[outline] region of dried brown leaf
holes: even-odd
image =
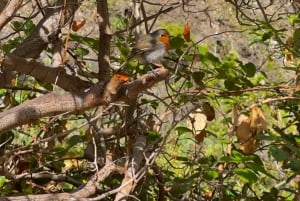
[[[86,21],[85,19],[81,19],[83,20],[73,21],[72,26],[71,25],[72,30],[76,32],[80,29],[85,25]]]
[[[259,107],[254,107],[251,109],[250,122],[250,126],[253,133],[253,134],[257,134],[262,132],[262,131],[267,129],[267,126],[266,119],[262,111]]]
[[[183,34],[184,38],[188,43],[190,40],[190,26],[189,22],[186,22],[185,27],[184,25]]]
[[[207,102],[204,102],[202,105],[202,109],[204,114],[207,116],[207,120],[210,121],[212,121],[215,117],[215,111],[213,107]]]
[[[244,153],[249,154],[254,152],[257,148],[259,144],[259,142],[256,138],[252,137],[248,140],[248,141],[242,144],[241,143],[239,147],[243,152]]]
[[[206,132],[207,131],[203,130],[201,132],[195,135],[195,140],[196,140],[198,144],[202,143],[204,139],[206,136]]]
[[[241,114],[238,118],[236,133],[239,143],[242,144],[248,141],[252,136],[251,128],[250,127],[250,123],[251,125],[250,119],[247,115],[243,114]]]

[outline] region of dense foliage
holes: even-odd
[[[300,167],[299,133],[300,129],[300,80],[299,76],[300,2],[284,0],[272,1],[253,0],[199,1],[143,1],[131,3],[124,1],[106,1],[95,1],[82,1],[71,15],[63,10],[74,1],[59,1],[50,5],[42,1],[24,1],[22,5],[17,7],[14,16],[2,28],[0,36],[2,56],[1,73],[14,72],[10,79],[1,78],[0,149],[0,196],[27,195],[76,192],[82,186],[89,186],[89,182],[94,182],[96,190],[87,199],[121,200],[124,195],[133,200],[300,200],[300,182],[298,174]],[[107,83],[114,77],[115,67],[124,63],[134,43],[135,33],[154,31],[154,27],[167,29],[171,35],[171,48],[162,63],[169,72],[169,76],[161,81],[158,75],[150,65],[139,64],[134,60],[127,62],[122,72],[126,83],[134,83],[146,74],[153,74],[160,82],[138,94],[134,99],[118,98],[104,101],[95,106],[88,106],[68,111],[67,101],[55,112],[30,116],[36,112],[31,104],[42,105],[49,100],[49,107],[56,107],[55,102],[74,94],[84,94],[100,82]],[[64,16],[59,20],[59,30],[44,45],[35,57],[30,52],[22,55],[20,48],[33,35],[37,32],[52,8],[57,6],[60,10],[51,14]],[[4,125],[16,111],[13,125],[8,130]],[[10,65],[8,58],[22,63],[8,69]],[[60,53],[61,64],[57,65],[57,48]],[[56,94],[59,99],[42,98]],[[109,31],[102,26],[109,20]],[[60,83],[61,76],[71,83]],[[71,88],[78,82],[82,83],[80,88]],[[199,16],[208,16],[200,23]],[[5,10],[3,6],[0,19]],[[185,17],[179,20],[183,12]],[[100,180],[94,180],[95,174]],[[24,70],[27,65],[31,70]]]

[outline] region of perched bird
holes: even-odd
[[[122,64],[119,70],[117,71],[119,71],[125,66],[126,62],[132,59],[137,59],[139,63],[148,64],[156,64],[160,62],[160,61],[170,48],[170,35],[168,31],[164,29],[159,29],[149,34],[137,36],[136,43],[124,64]]]

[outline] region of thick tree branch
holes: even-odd
[[[6,7],[1,11],[0,16],[0,30],[2,30],[5,25],[9,22],[16,12],[20,7],[21,6],[23,1],[21,0],[10,0],[12,1],[8,1]]]
[[[77,197],[72,196],[72,194],[68,193],[59,193],[57,194],[47,194],[35,195],[17,196],[4,197],[0,197],[0,201],[46,201],[44,200],[51,201],[65,201],[69,200],[76,201],[87,201],[90,199]]]
[[[147,89],[152,87],[157,82],[165,80],[168,76],[169,75],[169,71],[167,69],[163,68],[158,68],[151,71],[149,72],[138,79],[135,80],[122,86],[117,95],[117,100],[120,101],[128,102],[134,99],[138,96],[138,94]]]
[[[67,74],[64,68],[59,67],[55,68],[48,67],[34,60],[28,60],[17,56],[11,55],[6,55],[2,63],[3,70],[16,71],[23,74],[30,75],[34,77],[39,80],[50,83],[55,84],[67,91],[78,92],[91,87],[91,83],[80,79],[80,78],[72,76]]]
[[[121,185],[122,187],[115,197],[115,201],[126,200],[127,200],[128,196],[132,193],[135,188],[138,181],[138,177],[140,177],[141,176],[137,174],[139,169],[141,168],[141,165],[144,158],[144,150],[146,146],[146,136],[137,136],[136,141],[133,147],[132,159],[128,165],[128,167]]]
[[[66,92],[61,94],[55,93],[50,93],[40,97],[27,101],[22,104],[4,112],[0,113],[0,133],[24,124],[33,122],[40,118],[67,113],[77,113],[99,105],[106,105],[112,102],[121,101],[128,101],[135,97],[144,90],[145,90],[153,86],[154,84],[167,78],[168,74],[168,70],[161,68],[144,75],[140,78],[130,83],[124,84],[120,89],[121,92],[116,94],[112,86],[119,89],[120,85],[115,84],[116,82],[112,79],[119,79],[114,75],[108,85],[103,82],[96,84],[87,91],[84,91],[80,93],[76,93]],[[122,82],[118,83],[122,85]]]

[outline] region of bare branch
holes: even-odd
[[[97,4],[98,20],[100,33],[99,38],[100,39],[99,46],[99,53],[98,57],[99,65],[99,80],[102,81],[107,80],[109,79],[110,65],[110,43],[112,35],[109,25],[109,17],[107,1],[105,0],[97,0]]]
[[[28,60],[17,56],[11,55],[7,55],[2,63],[3,70],[10,71],[17,71],[17,72],[32,76],[39,80],[58,85],[60,87],[68,91],[77,92],[85,89],[90,87],[92,84],[79,78],[67,74],[64,68],[60,67],[54,68],[48,67],[34,60]]]
[[[115,198],[115,201],[123,200],[127,200],[126,199],[134,189],[136,187],[137,181],[137,174],[136,174],[141,167],[142,160],[144,159],[144,150],[146,146],[146,136],[137,136],[136,141],[133,147],[133,152],[131,161],[129,164],[123,180],[121,185],[122,187],[118,193]]]
[[[49,42],[55,39],[61,28],[68,23],[70,19],[78,8],[79,7],[78,0],[68,0],[66,5],[64,7],[64,0],[59,0],[56,5],[49,10],[42,20],[38,23],[36,27],[28,38],[17,47],[13,54],[23,57],[28,58],[36,58],[40,55],[41,51],[45,49]]]

